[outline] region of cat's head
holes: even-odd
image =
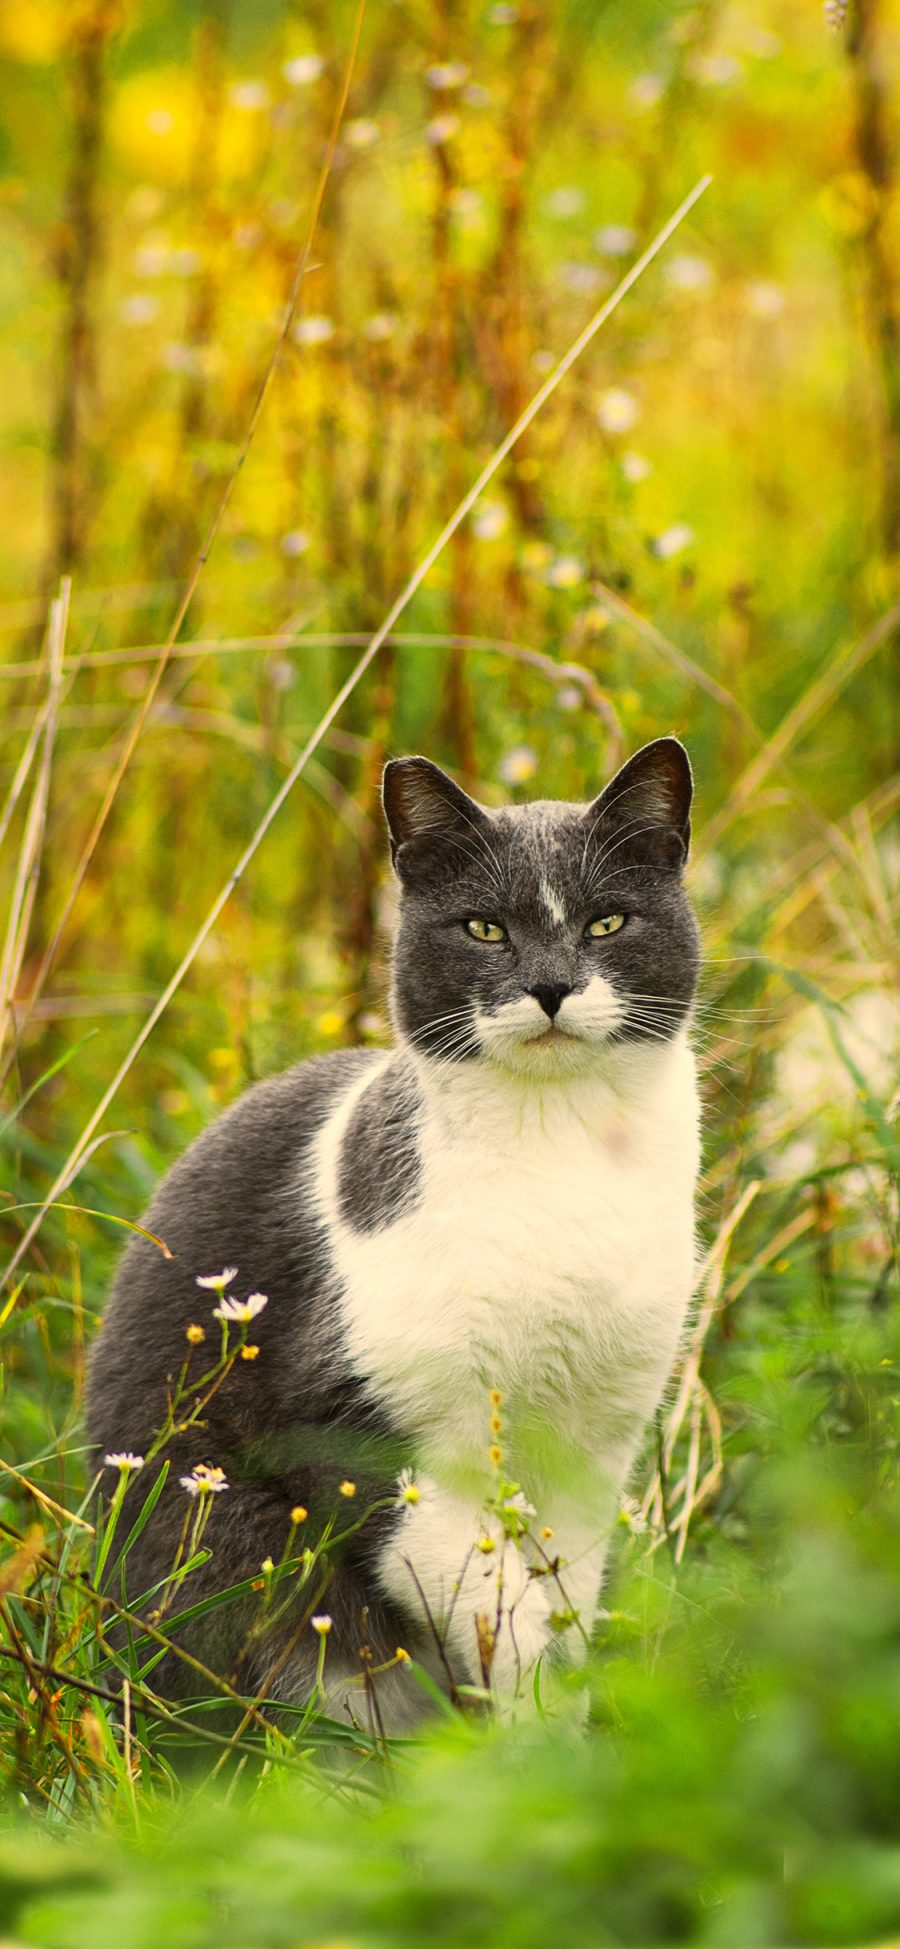
[[[678,1032],[692,1004],[699,968],[698,930],[681,882],[689,845],[692,778],[687,753],[677,740],[666,736],[640,749],[589,806],[548,800],[490,811],[465,794],[441,769],[422,756],[397,759],[385,767],[384,798],[393,862],[403,890],[392,972],[396,1028],[421,1053],[453,1062],[487,1061],[535,1079],[576,1073],[595,1065],[603,1050],[627,1042],[667,1042]]]

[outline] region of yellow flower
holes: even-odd
[[[499,1435],[502,1430],[502,1420],[500,1416],[495,1414],[491,1417],[490,1426],[492,1433]]]
[[[274,1571],[274,1561],[270,1555],[262,1563],[261,1568],[264,1574],[269,1577]]]
[[[540,1535],[543,1540],[552,1540],[554,1533],[551,1527],[543,1526],[540,1531]]]
[[[252,1361],[258,1356],[260,1350],[258,1345],[254,1344],[246,1344],[241,1349],[241,1359]]]
[[[495,1408],[499,1408],[502,1403],[502,1392],[496,1387],[491,1389],[490,1394],[490,1399],[491,1405]]]
[[[333,1009],[324,1011],[317,1019],[315,1025],[319,1033],[324,1036],[338,1036],[344,1028],[344,1016],[338,1011]]]
[[[339,1486],[339,1493],[346,1498],[350,1499],[356,1495],[357,1489],[357,1485],[353,1482],[345,1479]]]
[[[396,1662],[403,1663],[410,1662],[410,1655],[403,1647],[397,1647],[395,1653]]]
[[[492,1553],[496,1550],[496,1545],[493,1538],[489,1536],[483,1536],[477,1540],[477,1546],[480,1552],[487,1555]]]
[[[498,1444],[494,1443],[489,1448],[488,1452],[490,1461],[496,1466],[502,1461],[502,1449]]]
[[[291,1509],[291,1522],[295,1525],[300,1525],[307,1519],[308,1513],[307,1509],[300,1504]]]
[[[205,1339],[205,1330],[200,1324],[190,1324],[186,1330],[186,1339],[192,1345],[196,1345],[202,1343]]]

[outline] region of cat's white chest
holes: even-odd
[[[488,1390],[577,1429],[592,1448],[606,1431],[611,1448],[629,1444],[629,1431],[650,1413],[673,1357],[692,1287],[694,1256],[692,1200],[698,1148],[698,1117],[692,1058],[684,1044],[632,1103],[605,1092],[558,1093],[539,1107],[511,1091],[504,1100],[487,1082],[481,1106],[476,1079],[461,1078],[454,1097],[427,1100],[419,1131],[422,1173],[416,1206],[376,1233],[358,1233],[341,1221],[335,1190],[337,1159],[352,1102],[339,1107],[319,1138],[313,1163],[319,1207],[327,1218],[332,1257],[344,1291],[344,1327],[351,1360],[399,1420],[441,1454],[487,1445]]]

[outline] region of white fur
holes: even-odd
[[[693,1195],[699,1156],[699,1112],[693,1059],[684,1030],[670,1043],[609,1043],[619,1006],[611,986],[598,976],[582,994],[565,999],[552,1035],[538,1004],[529,997],[476,1024],[487,1059],[452,1065],[412,1055],[425,1107],[418,1124],[422,1179],[417,1206],[377,1234],[357,1234],[340,1219],[336,1176],[342,1138],[354,1109],[382,1062],[353,1083],[313,1143],[312,1182],[345,1293],[344,1314],[351,1359],[416,1443],[420,1502],[407,1510],[382,1560],[382,1586],[405,1603],[418,1603],[413,1572],[442,1631],[462,1677],[479,1682],[476,1617],[498,1612],[502,1614],[491,1677],[499,1692],[509,1693],[552,1638],[549,1613],[572,1607],[589,1629],[598,1598],[606,1537],[627,1474],[671,1368],[692,1290],[695,1262]],[[521,1549],[485,1526],[482,1507],[498,1481],[488,1457],[491,1388],[501,1391],[503,1474],[520,1481],[553,1539]],[[563,1561],[555,1577],[528,1575],[558,1553]],[[493,1532],[497,1548],[483,1556],[476,1540]]]
[[[539,882],[538,891],[550,918],[556,925],[561,926],[566,922],[566,911],[563,903],[546,877],[542,875]]]

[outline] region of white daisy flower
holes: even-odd
[[[198,1276],[195,1282],[200,1288],[221,1292],[237,1275],[238,1267],[226,1267],[222,1272],[214,1275]]]
[[[322,75],[325,65],[324,59],[315,53],[296,57],[283,65],[282,73],[290,86],[304,86],[315,82]]]
[[[326,1636],[331,1630],[333,1621],[330,1615],[326,1614],[322,1614],[317,1616],[313,1616],[311,1620],[311,1627],[322,1637]]]
[[[115,1468],[124,1474],[141,1469],[144,1465],[144,1457],[128,1451],[108,1453],[104,1458],[105,1466]]]
[[[659,559],[668,560],[691,543],[694,538],[694,531],[686,522],[677,522],[652,539],[649,545],[652,553]]]
[[[221,1321],[246,1323],[257,1317],[268,1303],[268,1297],[261,1293],[253,1293],[244,1301],[233,1299],[224,1299],[221,1304],[213,1309],[213,1316]]]
[[[330,341],[334,335],[335,327],[331,318],[321,313],[299,318],[292,329],[291,336],[297,344],[312,346],[322,345]]]
[[[433,118],[426,126],[425,133],[426,141],[433,147],[439,147],[453,139],[459,131],[460,121],[457,115],[450,113],[446,113]]]
[[[413,1471],[408,1467],[403,1467],[398,1476],[398,1501],[402,1504],[413,1506],[420,1502],[420,1491],[413,1478]]]
[[[498,768],[500,777],[505,784],[515,785],[525,783],[535,774],[538,762],[537,755],[532,748],[523,745],[514,747],[504,755]]]
[[[459,60],[431,65],[425,72],[425,79],[429,87],[435,90],[459,89],[467,80],[469,75],[469,67]]]
[[[269,108],[271,99],[268,87],[261,81],[248,79],[243,81],[235,82],[231,87],[229,93],[230,100],[234,107],[243,112],[258,112]]]
[[[629,430],[637,420],[640,409],[636,397],[623,388],[613,387],[604,391],[597,400],[596,415],[598,422],[605,432],[620,433]]]
[[[225,1492],[230,1486],[221,1467],[198,1464],[190,1474],[180,1478],[180,1485],[193,1497]]]

